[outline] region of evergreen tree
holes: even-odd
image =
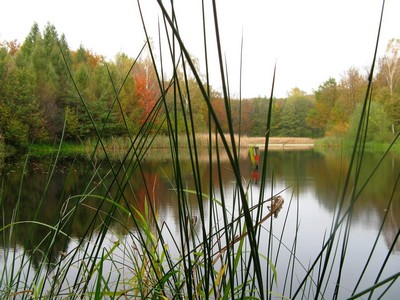
[[[18,148],[23,148],[27,146],[30,141],[42,141],[48,138],[44,129],[43,130],[42,118],[37,99],[35,96],[34,74],[23,68],[17,67],[14,56],[13,58],[3,47],[0,51],[0,105],[0,130],[4,138],[6,143],[14,146]]]

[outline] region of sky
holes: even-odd
[[[332,77],[339,81],[349,68],[355,67],[366,73],[372,61],[377,34],[382,4],[381,0],[216,0],[222,53],[226,66],[231,96],[246,98],[271,95],[273,70],[276,63],[276,77],[274,97],[286,97],[292,88],[297,87],[308,93],[312,93],[325,81]],[[137,0],[72,0],[68,1],[50,0],[15,0],[2,1],[0,15],[0,41],[16,40],[22,43],[36,21],[42,31],[48,22],[54,25],[59,35],[65,34],[70,49],[75,50],[81,45],[88,49],[109,59],[113,59],[117,53],[122,52],[133,58],[137,56],[145,40],[144,32],[138,11]],[[178,25],[185,45],[192,56],[198,59],[201,74],[205,75],[205,70],[201,10],[201,0],[174,0]],[[400,38],[400,0],[386,0],[378,56],[384,56],[387,43],[391,38]],[[210,77],[211,85],[217,90],[221,90],[221,79],[217,57],[215,31],[212,15],[211,0],[205,0],[207,37]],[[158,22],[162,23],[160,11],[155,0],[140,0],[147,30],[153,41],[153,47],[158,48]],[[165,51],[156,57],[164,62],[166,71],[168,69],[168,57]],[[161,41],[164,46],[167,41],[162,36]]]

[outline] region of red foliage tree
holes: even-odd
[[[143,125],[147,117],[148,117],[157,101],[159,98],[159,92],[155,81],[151,79],[148,69],[146,67],[134,73],[134,78],[136,90],[137,102],[141,108],[143,113],[141,115],[139,121],[140,125]]]

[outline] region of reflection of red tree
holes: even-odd
[[[156,200],[157,195],[159,188],[159,184],[157,180],[157,176],[156,174],[144,172],[142,178],[142,182],[140,182],[138,186],[134,189],[135,191],[135,200],[133,206],[136,209],[144,216],[147,218],[148,216],[151,220],[151,207],[153,207],[154,211],[158,211],[158,204]],[[149,215],[146,217],[146,205],[147,207],[147,211]]]

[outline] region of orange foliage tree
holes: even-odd
[[[152,66],[151,67],[147,61],[137,67],[134,73],[134,79],[136,91],[137,103],[140,107],[142,111],[139,121],[140,125],[143,125],[153,109],[157,101],[160,97],[160,94],[155,76],[154,70]]]

